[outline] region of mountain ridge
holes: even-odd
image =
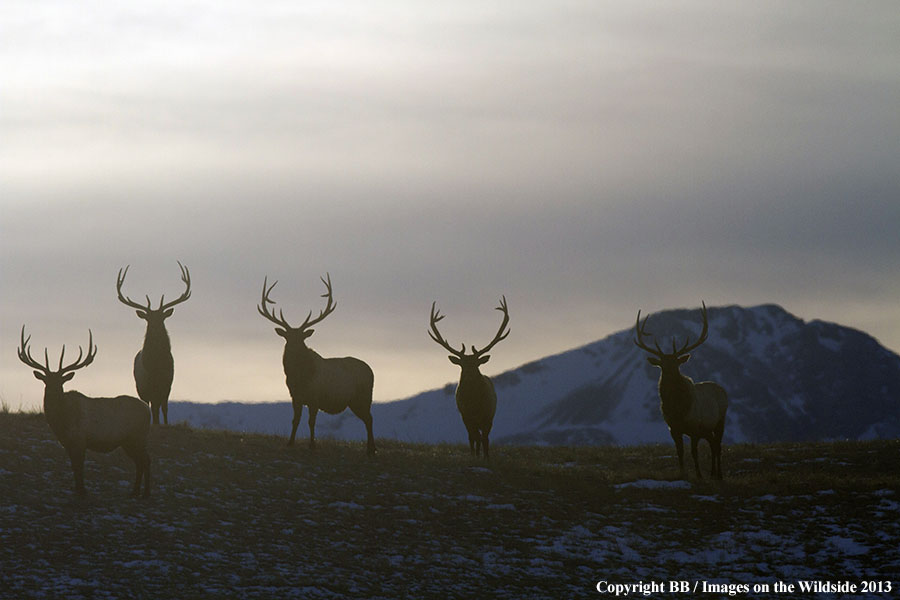
[[[696,381],[713,380],[724,386],[730,396],[724,443],[889,438],[900,436],[900,357],[865,332],[818,319],[806,322],[775,304],[764,304],[747,308],[736,305],[709,308],[709,337],[681,370]],[[575,445],[665,443],[671,440],[660,413],[657,391],[658,370],[646,362],[645,353],[633,345],[633,326],[582,346],[534,360],[492,377],[498,394],[498,407],[491,438],[495,444]],[[376,436],[415,442],[465,442],[466,434],[454,402],[455,382],[404,399],[372,405]],[[287,434],[292,413],[289,402],[260,404],[222,403],[217,405],[171,402],[174,416],[195,426]],[[696,337],[700,329],[699,309],[670,309],[651,314],[648,327],[660,339]],[[364,439],[364,425],[349,412],[335,416],[319,414],[317,425],[318,438]]]

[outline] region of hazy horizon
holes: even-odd
[[[804,320],[821,319],[864,330],[894,351],[900,350],[900,170],[900,13],[892,2],[756,4],[539,2],[435,5],[406,2],[320,4],[167,2],[135,7],[106,1],[75,5],[57,0],[0,7],[0,399],[12,408],[39,406],[44,388],[15,356],[21,325],[26,323],[36,357],[47,346],[52,362],[64,343],[69,354],[93,332],[98,358],[66,387],[97,396],[135,394],[131,363],[143,340],[145,324],[115,298],[115,273],[130,263],[125,292],[134,299],[176,297],[182,289],[177,259],[192,271],[193,294],[167,322],[176,364],[172,400],[288,401],[281,363],[283,342],[256,312],[264,276],[280,281],[272,296],[292,322],[322,307],[320,275],[330,272],[338,309],[317,327],[309,345],[325,357],[354,355],[373,366],[376,401],[401,398],[457,380],[458,370],[426,333],[432,301],[447,315],[440,328],[453,345],[486,343],[499,325],[497,302],[504,293],[509,303],[511,335],[493,349],[484,373],[493,374],[600,339],[632,324],[637,310],[776,303]]]

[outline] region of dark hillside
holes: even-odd
[[[490,465],[470,458],[460,445],[411,445],[381,440],[379,456],[367,459],[364,444],[323,441],[314,454],[303,445],[287,449],[283,438],[189,429],[182,426],[159,427],[152,432],[153,496],[148,500],[128,499],[132,465],[120,450],[110,455],[89,454],[86,471],[87,499],[73,497],[71,472],[64,451],[52,437],[42,415],[0,414],[0,596],[7,598],[399,598],[561,598],[594,597],[597,582],[625,583],[677,579],[738,584],[764,584],[801,579],[881,580],[900,572],[900,494],[900,441],[727,446],[723,456],[725,483],[677,481],[672,446],[548,448],[498,447]]]

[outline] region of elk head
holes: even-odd
[[[148,326],[153,325],[162,325],[164,320],[173,314],[173,310],[175,306],[189,299],[191,295],[191,280],[188,268],[178,261],[185,287],[184,292],[176,299],[167,303],[162,294],[159,307],[155,310],[151,306],[151,301],[149,295],[145,296],[147,301],[146,306],[132,300],[128,297],[123,295],[122,288],[129,266],[119,270],[117,278],[117,294],[120,302],[135,309],[138,317],[148,322]]]
[[[636,322],[636,337],[633,341],[638,347],[652,355],[647,357],[649,363],[660,368],[664,374],[677,373],[680,365],[685,363],[690,357],[690,352],[698,347],[706,341],[708,334],[708,321],[707,310],[703,301],[701,311],[703,325],[699,338],[692,344],[689,337],[682,346],[678,347],[675,338],[672,339],[672,352],[668,353],[663,351],[657,341],[653,340],[654,348],[649,347],[643,340],[643,336],[652,336],[653,334],[646,331],[645,327],[649,318],[649,314],[641,324],[639,309]]]
[[[480,366],[489,361],[491,355],[485,354],[493,347],[508,336],[510,331],[507,327],[509,320],[508,307],[504,296],[502,295],[500,305],[495,308],[503,313],[503,318],[500,326],[492,341],[479,350],[473,344],[469,355],[465,351],[465,344],[461,344],[461,350],[454,349],[440,333],[436,324],[445,317],[436,308],[436,302],[433,302],[430,319],[430,329],[428,333],[431,338],[451,354],[447,357],[452,363],[461,367],[463,372],[477,371]]]
[[[262,289],[261,301],[257,308],[260,315],[278,326],[275,330],[277,334],[285,339],[286,343],[299,343],[305,346],[305,340],[314,333],[312,326],[324,320],[337,307],[333,299],[332,286],[330,279],[330,274],[326,273],[326,277],[320,278],[326,287],[326,292],[321,296],[327,299],[326,306],[316,318],[312,318],[312,310],[307,317],[299,327],[293,327],[288,323],[283,314],[283,310],[279,309],[277,317],[267,306],[277,303],[270,298],[270,293],[278,282],[276,281],[269,287],[266,276]]]
[[[89,329],[89,335],[88,354],[84,356],[83,349],[79,345],[79,356],[75,361],[64,367],[65,344],[63,345],[57,370],[51,370],[47,348],[45,348],[45,364],[41,364],[32,357],[28,346],[31,336],[25,337],[25,326],[23,325],[21,332],[20,346],[18,350],[18,357],[25,364],[34,369],[34,376],[45,384],[47,390],[57,390],[61,393],[63,384],[74,377],[74,371],[87,366],[93,362],[97,349],[92,340],[92,333]]]

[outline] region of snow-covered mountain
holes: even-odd
[[[724,387],[730,396],[724,442],[755,442],[886,438],[900,437],[900,357],[863,332],[820,320],[805,322],[773,304],[747,308],[735,306],[709,309],[709,338],[681,369],[695,380],[714,380]],[[546,357],[493,377],[499,398],[491,439],[492,443],[567,445],[604,444],[625,445],[671,441],[660,413],[657,389],[659,370],[646,362],[644,353],[633,345],[633,326],[596,342],[553,356]],[[467,437],[454,400],[455,382],[438,389],[427,391],[407,399],[373,405],[375,436],[417,442],[465,442]],[[292,413],[289,403],[251,404],[232,403],[210,404],[172,402],[169,410],[175,421],[186,421],[195,426],[288,435]],[[668,310],[651,316],[649,329],[661,340],[696,338],[700,329],[700,310]],[[318,438],[365,439],[364,425],[349,411],[337,416],[319,414],[316,432]],[[308,432],[305,421],[297,431],[304,439]]]

